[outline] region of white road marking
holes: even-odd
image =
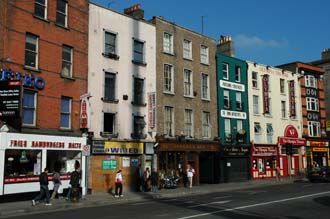
[[[215,197],[212,199],[222,199],[232,197],[232,195],[230,195],[226,196]]]
[[[201,204],[190,206],[187,208],[192,208],[202,206],[212,205],[217,204],[222,204],[230,202],[232,200],[223,200],[225,201],[220,201],[207,203]]]
[[[201,214],[197,214],[189,216],[181,217],[177,219],[184,219],[200,217],[218,213],[229,211],[233,211],[243,209],[249,208],[266,205],[277,203],[285,202],[294,200],[307,198],[310,197],[322,195],[330,193],[330,191],[325,191],[327,192],[322,192],[308,195],[300,196],[289,198],[272,201],[269,202],[259,203],[256,204],[243,206],[232,208],[220,210],[215,211]]]

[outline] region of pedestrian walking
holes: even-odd
[[[189,164],[188,163],[187,170],[187,174],[189,186],[189,188],[192,188],[193,181],[193,177],[195,173],[195,171],[193,167]]]
[[[66,200],[78,201],[81,198],[80,187],[81,172],[80,165],[79,161],[76,160],[75,165],[75,170],[71,173],[70,178],[68,194],[67,195]]]
[[[143,181],[144,179],[143,185],[145,193],[146,192],[150,191],[150,172],[149,167],[147,167],[143,174]]]
[[[122,197],[123,197],[123,193],[122,195],[123,188],[122,181],[123,180],[121,172],[122,172],[122,170],[118,170],[116,174],[115,183],[115,198]]]
[[[51,196],[51,199],[55,199],[58,194],[59,187],[61,186],[60,173],[56,170],[55,169],[53,176],[53,181],[54,187],[53,192]]]
[[[150,176],[151,180],[151,191],[153,192],[157,192],[158,190],[158,173],[157,173],[155,168],[154,167],[151,173],[151,178]]]
[[[40,191],[40,192],[32,201],[32,205],[34,206],[42,200],[44,200],[45,198],[46,202],[45,204],[46,206],[50,206],[52,205],[50,202],[50,197],[48,185],[49,184],[48,179],[48,168],[46,167],[43,172],[39,175]]]

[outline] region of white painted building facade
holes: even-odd
[[[281,175],[287,175],[290,168],[293,174],[303,168],[305,162],[304,153],[304,148],[305,140],[301,139],[303,127],[302,126],[302,116],[300,86],[297,74],[277,68],[251,62],[248,62],[248,88],[249,108],[250,130],[250,138],[253,143],[252,154],[251,172],[254,178],[267,178],[276,176],[276,167],[279,166]],[[293,142],[294,153],[290,158],[286,156],[285,144],[282,142],[288,140]],[[291,136],[286,135],[290,130],[295,134]],[[288,163],[291,158],[291,168]]]

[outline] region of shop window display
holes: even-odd
[[[71,172],[75,170],[74,165],[76,160],[78,160],[80,164],[82,156],[81,151],[66,151],[52,150],[54,151],[49,150],[48,152],[47,150],[47,167],[49,168],[49,172],[51,173],[55,171],[59,171],[61,175],[63,175]]]

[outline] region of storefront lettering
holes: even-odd
[[[52,148],[64,148],[65,144],[64,142],[55,142],[39,141],[32,141],[31,143],[31,147],[37,147]]]
[[[139,154],[139,149],[137,148],[113,148],[109,147],[111,148],[106,148],[104,149],[105,153],[120,154]]]
[[[45,85],[45,81],[43,78],[39,77],[35,77],[34,75],[30,74],[23,74],[19,72],[15,72],[11,70],[5,69],[0,69],[0,79],[1,81],[14,80],[22,80],[23,86],[33,88],[40,90],[44,89]]]
[[[13,147],[27,147],[27,141],[25,140],[10,140],[10,145],[8,146]]]
[[[80,149],[82,145],[81,143],[68,143],[68,148],[73,148]]]

